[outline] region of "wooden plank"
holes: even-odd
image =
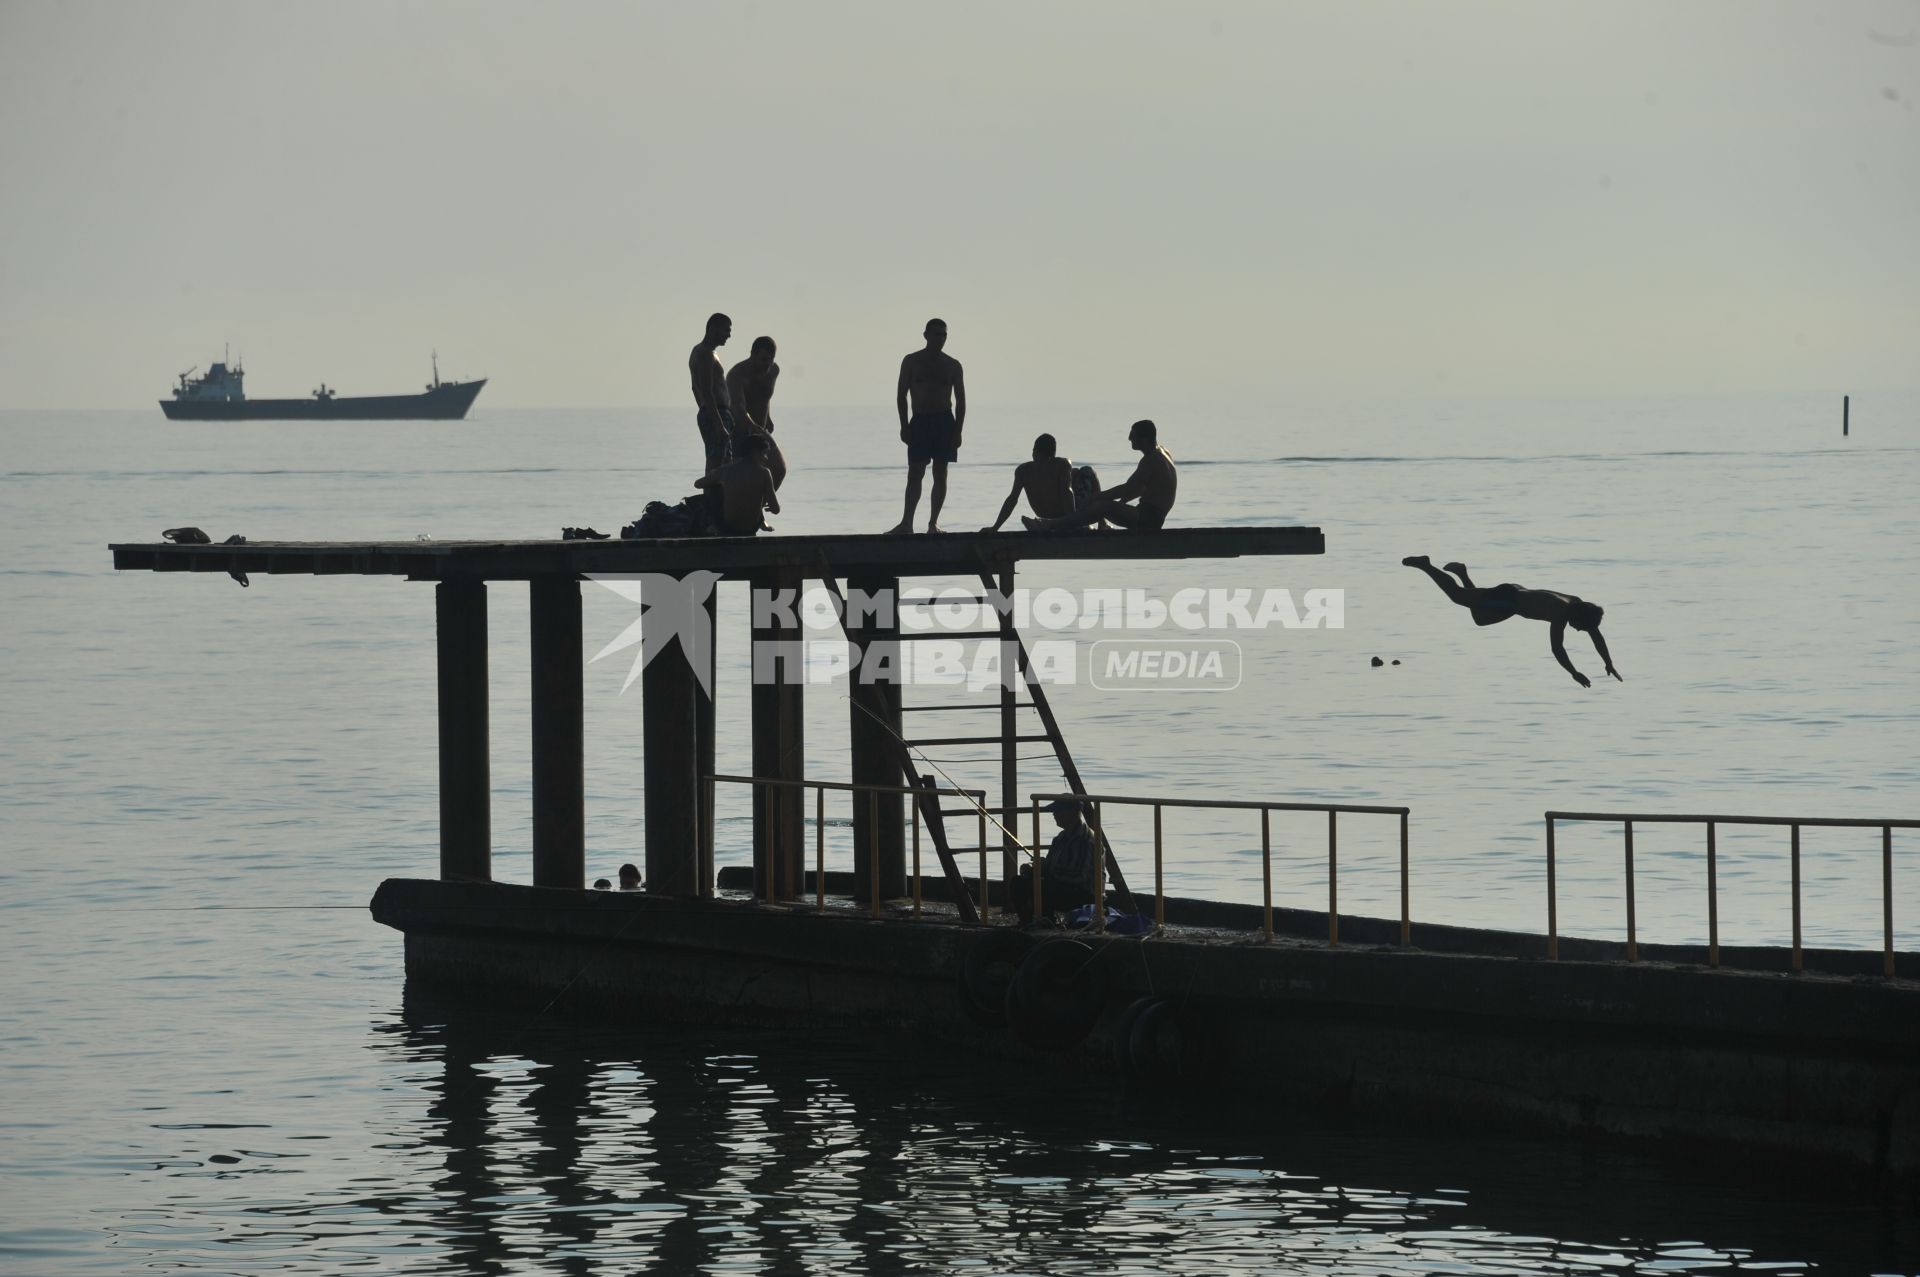
[[[735,580],[786,563],[813,564],[825,555],[840,573],[871,576],[973,574],[985,560],[1003,571],[1020,561],[1115,561],[1323,554],[1323,533],[1315,527],[1193,527],[1140,532],[1034,534],[1022,532],[954,533],[938,536],[834,535],[587,542],[547,540],[511,541],[280,542],[256,541],[243,545],[179,546],[160,543],[117,543],[109,546],[118,570],[265,571],[269,557],[287,562],[293,572],[331,573],[344,554],[358,574],[410,576],[422,579],[524,580],[548,575],[715,571]]]

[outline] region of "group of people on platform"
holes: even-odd
[[[780,511],[777,493],[787,474],[787,462],[774,436],[770,407],[779,372],[774,339],[766,335],[754,339],[748,358],[724,370],[717,351],[732,338],[732,321],[726,314],[710,315],[701,341],[690,352],[689,369],[706,469],[696,485],[709,494],[716,530],[725,535],[753,535],[769,528],[763,516]],[[1032,460],[1017,467],[1010,492],[996,520],[982,531],[999,531],[1024,495],[1033,512],[1021,520],[1030,532],[1109,526],[1142,530],[1160,529],[1176,502],[1178,471],[1152,420],[1140,420],[1129,429],[1129,444],[1142,455],[1131,477],[1118,487],[1102,490],[1094,471],[1060,456],[1054,436],[1042,433],[1034,442]],[[890,532],[910,534],[928,470],[933,471],[927,532],[937,533],[946,495],[946,467],[958,459],[967,412],[964,370],[946,351],[947,324],[935,317],[924,328],[925,346],[902,359],[896,390],[901,442],[907,447],[908,469],[902,520]]]

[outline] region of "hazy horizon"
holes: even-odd
[[[781,340],[782,404],[890,407],[894,371],[930,315],[946,318],[977,403],[1167,403],[1282,397],[1388,398],[1896,390],[1920,385],[1920,4],[1535,6],[1014,6],[485,4],[58,4],[0,1],[0,346],[0,408],[145,408],[231,343],[257,396],[303,395],[323,380],[345,394],[402,393],[424,383],[435,347],[443,376],[490,376],[480,408],[673,406],[688,399],[684,361],[709,310],[735,317],[734,359],[763,331]]]

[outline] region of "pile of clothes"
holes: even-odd
[[[721,513],[718,489],[692,495],[671,506],[657,501],[648,503],[639,519],[623,527],[620,534],[622,539],[647,539],[725,536],[720,520]]]

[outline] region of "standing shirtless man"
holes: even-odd
[[[745,437],[765,437],[768,446],[760,456],[776,487],[786,478],[787,465],[779,445],[772,437],[773,425],[770,414],[770,403],[780,371],[775,359],[776,343],[770,336],[759,336],[753,341],[749,358],[733,365],[727,372],[725,380],[737,422]]]
[[[697,422],[705,454],[705,473],[711,473],[729,459],[734,426],[727,380],[717,356],[717,348],[725,344],[731,335],[732,320],[724,313],[715,313],[708,318],[703,339],[690,351],[689,366],[692,389],[697,409]]]
[[[945,499],[947,463],[957,460],[966,412],[966,397],[961,364],[943,352],[948,330],[943,319],[929,319],[924,331],[926,347],[903,358],[896,393],[901,441],[908,445],[909,470],[903,519],[890,533],[910,534],[927,464],[932,463],[933,477],[928,533],[939,533],[938,518]]]

